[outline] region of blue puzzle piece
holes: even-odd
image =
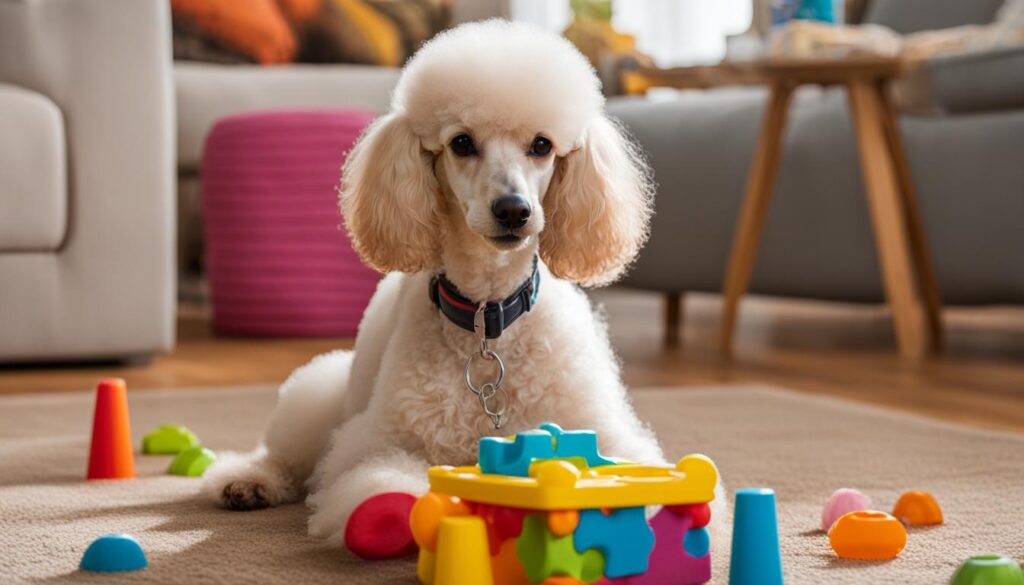
[[[605,576],[611,579],[644,573],[648,568],[649,557],[653,549],[655,541],[654,535],[645,518],[644,506],[613,509],[608,516],[601,509],[587,509],[579,511],[579,523],[574,535],[574,544],[577,551],[581,553],[592,548],[599,550],[605,558]]]
[[[485,437],[480,439],[478,460],[482,473],[528,477],[530,463],[536,459],[549,459],[555,457],[551,434],[547,431],[536,430],[519,433],[513,441],[497,437]]]
[[[498,437],[485,437],[480,440],[478,460],[482,473],[528,477],[530,465],[534,460],[581,458],[591,467],[614,465],[614,461],[601,456],[598,450],[596,432],[587,430],[565,431],[553,423],[544,423],[539,429],[517,434],[514,440]]]
[[[591,430],[583,430],[565,431],[553,423],[543,423],[539,428],[549,432],[555,440],[555,458],[581,457],[585,459],[589,467],[596,467],[617,464],[613,460],[603,457],[598,450],[597,433]]]

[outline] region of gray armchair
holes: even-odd
[[[163,0],[0,0],[0,167],[0,362],[131,357],[167,349],[173,345],[175,324],[174,245],[174,126],[168,4]]]
[[[943,114],[903,117],[900,123],[944,302],[951,304],[1024,303],[1024,97],[1024,48],[935,59],[927,65],[933,95]],[[624,285],[677,295],[686,291],[720,291],[765,99],[762,89],[725,88],[684,93],[668,103],[629,98],[615,101],[609,111],[621,118],[649,153],[659,187],[652,237]],[[883,293],[858,163],[856,143],[842,89],[807,88],[798,93],[790,112],[779,176],[750,290],[754,293],[858,302],[881,302]],[[868,5],[867,21],[889,25],[901,32],[991,21],[1002,0],[874,0]]]

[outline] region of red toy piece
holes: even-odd
[[[412,508],[417,498],[410,494],[398,492],[389,492],[370,497],[357,506],[348,520],[345,531],[345,544],[355,555],[368,560],[381,560],[395,558],[412,554],[417,551],[417,546],[413,538],[409,520]]]
[[[699,504],[692,504],[672,505],[664,506],[677,516],[691,519],[690,529],[703,528],[709,524],[711,517],[711,510],[709,505],[705,503]]]
[[[115,378],[102,380],[97,384],[91,444],[87,474],[87,480],[104,479],[131,479],[136,477],[130,426],[130,419],[125,380]]]
[[[492,556],[497,555],[503,542],[507,539],[514,539],[519,537],[522,531],[524,516],[530,512],[529,510],[493,505],[474,503],[470,503],[473,514],[480,517],[484,520],[487,529],[490,553]]]

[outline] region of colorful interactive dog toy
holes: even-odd
[[[176,455],[187,449],[202,446],[201,441],[191,430],[184,426],[173,424],[164,424],[144,436],[142,446],[142,454],[147,455]]]
[[[712,461],[703,455],[687,455],[674,467],[618,464],[598,454],[596,433],[589,431],[565,431],[550,423],[510,439],[482,438],[478,466],[458,467],[439,466],[429,469],[430,491],[416,502],[410,514],[411,533],[420,548],[417,575],[423,585],[522,585],[541,583],[614,583],[618,585],[684,585],[710,581],[710,540],[707,528],[718,473]],[[649,522],[645,517],[644,505],[665,505]]]
[[[999,555],[983,555],[970,557],[959,568],[951,580],[951,585],[1024,585],[1024,572],[1019,564],[1009,558]]]
[[[782,585],[784,581],[779,542],[775,495],[774,489],[766,488],[745,488],[736,491],[729,581],[730,585]]]
[[[821,526],[823,532],[827,532],[839,518],[849,512],[869,510],[874,508],[870,498],[858,490],[851,488],[838,488],[829,498],[823,510]]]
[[[87,473],[87,479],[132,479],[136,475],[131,437],[129,407],[125,380],[115,378],[102,380],[97,384],[93,425]]]
[[[936,499],[931,493],[924,491],[909,491],[902,494],[894,506],[892,515],[908,526],[921,525],[935,525],[944,523],[943,512]]]
[[[831,527],[828,532],[830,544],[838,556],[842,558],[864,560],[888,560],[897,557],[905,547],[907,540],[907,533],[903,524],[891,515],[881,511],[851,511],[838,519]]]
[[[118,572],[139,570],[144,568],[149,564],[144,552],[138,541],[132,536],[125,534],[110,534],[98,538],[91,543],[83,555],[80,564],[82,570],[97,572]]]

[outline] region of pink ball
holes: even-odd
[[[833,492],[829,498],[823,510],[821,523],[823,531],[827,532],[838,518],[849,512],[870,510],[873,506],[870,498],[858,490],[850,488],[840,488]]]

